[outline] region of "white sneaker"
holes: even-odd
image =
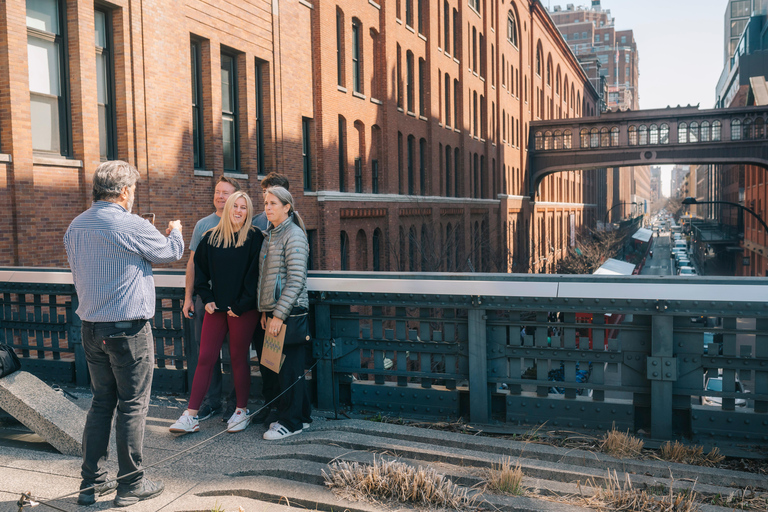
[[[292,432],[278,422],[276,422],[271,425],[270,429],[266,431],[263,435],[263,439],[268,440],[277,440],[281,439],[301,433],[302,429],[297,430]]]
[[[169,431],[173,433],[193,433],[199,431],[199,421],[197,416],[192,416],[186,410],[177,421],[169,427]]]
[[[243,431],[247,427],[250,422],[249,411],[242,409],[236,409],[235,411],[228,421],[228,425],[227,432],[234,433]]]
[[[302,430],[309,430],[311,425],[312,424],[304,422],[303,424],[302,422]],[[274,426],[279,424],[280,423],[276,421],[271,423],[270,424],[269,428],[271,429],[275,427]]]

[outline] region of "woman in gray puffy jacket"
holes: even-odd
[[[294,209],[293,199],[288,190],[282,187],[270,187],[264,192],[265,213],[270,224],[266,232],[260,254],[260,271],[257,291],[258,309],[262,312],[261,323],[267,334],[276,336],[286,322],[291,327],[308,325],[307,265],[309,250],[305,227],[299,214]],[[306,347],[310,337],[305,329],[287,329],[283,350],[284,360],[278,376],[281,393],[277,407],[277,419],[263,435],[265,440],[277,440],[300,433],[309,426],[311,409],[304,378],[299,378],[305,370]],[[262,372],[271,370],[261,367]]]

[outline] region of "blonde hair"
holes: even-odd
[[[306,229],[303,220],[294,207],[294,201],[290,192],[285,188],[281,186],[271,186],[264,191],[264,195],[269,194],[273,194],[280,202],[284,207],[286,204],[290,205],[289,215],[293,214],[294,223],[298,225],[303,230],[306,236]]]
[[[223,210],[219,223],[209,231],[209,244],[216,247],[227,248],[231,246],[235,247],[239,247],[243,246],[247,238],[248,232],[252,229],[253,205],[249,195],[242,191],[237,191],[229,196]],[[230,218],[230,213],[236,200],[241,198],[245,198],[247,209],[247,216],[241,228],[237,232]]]

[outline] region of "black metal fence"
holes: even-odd
[[[435,419],[469,418],[474,422],[546,423],[554,427],[644,429],[660,440],[684,435],[715,442],[720,439],[768,445],[768,280],[764,279],[461,274],[385,274],[314,272],[309,279],[315,367],[312,377],[313,394],[319,409],[330,410],[339,405],[358,411]],[[0,268],[0,292],[3,298],[0,320],[0,342],[12,344],[23,358],[25,369],[53,382],[85,384],[88,380],[75,313],[77,299],[66,271]],[[195,363],[188,358],[191,323],[182,318],[183,274],[174,271],[157,273],[157,312],[153,320],[157,359],[155,389],[188,391]],[[254,380],[258,380],[258,362],[253,358]]]

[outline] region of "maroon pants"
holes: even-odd
[[[246,408],[249,395],[251,375],[249,362],[250,346],[254,330],[260,321],[261,315],[257,310],[250,310],[237,317],[231,317],[222,311],[217,311],[212,314],[206,312],[202,326],[200,350],[197,367],[195,373],[188,408],[194,410],[198,410],[209,387],[214,365],[218,357],[226,334],[229,333],[229,338],[232,373],[237,400],[237,407]]]

